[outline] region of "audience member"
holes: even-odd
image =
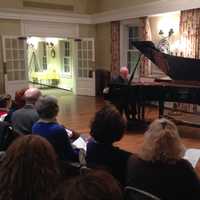
[[[41,137],[33,135],[25,135],[27,136],[22,136],[12,143],[8,149],[4,158],[0,166],[0,200],[54,200],[54,192],[57,186],[60,181],[60,176],[58,168],[57,163],[56,155],[53,148],[46,140]]]
[[[4,120],[6,117],[8,113],[11,106],[11,96],[9,95],[4,95],[0,96],[0,121],[4,121]]]
[[[113,143],[120,140],[123,136],[125,129],[125,122],[120,114],[113,106],[107,105],[97,112],[91,124],[91,128],[90,133],[92,137],[89,141],[87,145],[87,150],[86,157],[88,166],[93,167],[104,167],[108,169],[115,178],[119,180],[122,185],[124,184],[125,174],[126,165],[129,157],[132,154],[124,150],[122,150],[117,147],[113,146]]]
[[[64,189],[64,200],[70,200],[68,199],[75,200],[121,200],[123,199],[121,190],[117,182],[110,174],[105,172],[106,171],[92,171],[87,174],[74,178],[70,181],[68,183]]]
[[[10,122],[11,124],[11,120],[13,112],[14,112],[19,109],[25,106],[25,100],[24,95],[25,91],[29,88],[24,88],[15,92],[15,97],[14,101],[13,101],[10,109],[7,116],[6,115],[5,121]]]
[[[70,141],[67,133],[64,127],[58,124],[56,118],[59,111],[59,107],[58,104],[57,99],[51,96],[41,96],[36,103],[36,109],[39,115],[40,120],[33,125],[32,132],[33,134],[37,134],[41,136],[46,138],[53,146],[61,161],[62,160],[66,160],[77,161],[78,159],[78,152],[75,152],[70,143]]]
[[[159,197],[164,200],[175,200],[179,199],[184,200],[195,200],[200,199],[200,181],[190,163],[182,158],[184,154],[185,150],[184,146],[181,142],[178,132],[177,128],[174,123],[166,119],[162,118],[154,121],[150,126],[145,135],[144,143],[138,155],[138,158],[133,157],[129,160],[128,164],[127,181],[127,185],[135,187],[144,190],[153,194]]]
[[[14,107],[16,110],[21,108],[24,107],[26,102],[25,101],[25,95],[24,97],[25,92],[29,89],[28,88],[24,88],[15,92]]]
[[[25,102],[26,102],[24,107],[15,111],[12,115],[11,121],[15,132],[22,134],[30,134],[32,129],[33,124],[39,119],[38,113],[37,112],[34,106],[35,106],[35,103],[37,100],[41,95],[41,93],[39,89],[35,88],[30,88],[26,90],[24,94]]]

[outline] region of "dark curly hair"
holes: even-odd
[[[122,192],[120,187],[117,181],[108,173],[104,171],[98,171],[92,171],[86,174],[77,177],[70,180],[70,181],[66,182],[66,188],[63,188],[64,194],[64,200],[70,200],[68,199],[77,200],[89,200],[93,199],[98,200],[122,200]]]
[[[55,191],[60,176],[57,164],[57,159],[53,147],[49,144],[47,140],[39,136],[33,135],[20,136],[15,142],[10,145],[7,151],[4,159],[0,166],[0,200],[42,200],[46,199],[51,200],[53,197],[52,191]]]
[[[110,105],[106,105],[100,110],[96,113],[94,118],[91,123],[90,130],[90,134],[96,141],[104,143],[111,144],[114,142],[119,141],[123,136],[125,129],[125,121],[118,111],[115,107]]]

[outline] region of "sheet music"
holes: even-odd
[[[184,159],[188,160],[192,165],[194,169],[195,168],[198,161],[200,157],[200,149],[190,148],[188,149],[187,149],[185,153],[184,158]]]
[[[80,149],[84,149],[86,152],[87,146],[87,142],[81,137],[79,137],[79,138],[75,140],[72,144],[78,148]]]

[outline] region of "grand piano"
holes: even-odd
[[[159,108],[159,117],[162,117],[164,112],[164,106],[165,102],[178,102],[196,104],[200,104],[200,60],[198,59],[187,58],[166,54],[158,50],[151,41],[137,41],[132,44],[143,54],[148,58],[164,72],[172,80],[168,81],[162,81],[146,82],[142,81],[136,82],[132,81],[134,75],[134,71],[130,78],[128,85],[111,84],[110,87],[109,93],[106,98],[108,100],[112,102],[114,101],[116,102],[118,98],[124,101],[124,105],[136,105],[137,109],[137,113],[135,113],[135,118],[144,118],[144,107],[145,103],[151,101],[158,102]]]

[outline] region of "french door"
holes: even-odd
[[[26,43],[26,39],[24,38],[14,37],[4,36],[2,37],[3,55],[4,70],[5,88],[5,92],[8,94],[12,95],[13,98],[16,91],[20,89],[28,87],[28,72],[27,65],[26,60],[27,62]]]
[[[94,39],[87,39],[86,38],[76,41],[77,57],[76,68],[75,66],[76,72],[76,94],[79,95],[95,96],[95,65],[94,46]]]

